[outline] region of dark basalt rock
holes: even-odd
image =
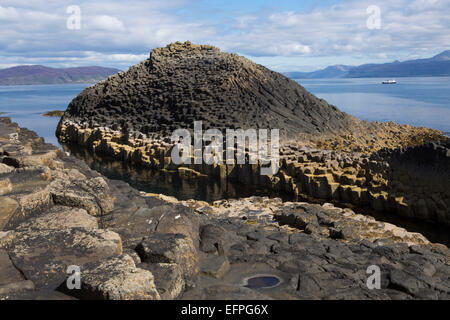
[[[152,273],[141,268],[137,268],[132,258],[126,254],[120,256],[108,258],[85,264],[83,270],[80,289],[70,290],[66,289],[66,283],[62,283],[58,289],[63,292],[80,299],[99,300],[160,300],[160,296],[154,284],[154,277]]]
[[[89,169],[85,163],[61,152],[55,152],[31,131],[19,128],[7,119],[0,117],[0,162],[15,158],[18,167],[1,164],[0,179],[4,187],[0,203],[0,299],[68,299],[74,297],[81,299],[358,299],[450,299],[450,251],[443,245],[431,244],[422,236],[328,204],[322,206],[305,203],[284,203],[279,199],[256,197],[238,200],[221,200],[212,205],[191,200],[183,202],[168,197],[139,193],[124,182],[109,180]],[[68,265],[79,265],[81,274],[81,290],[67,290]],[[367,289],[367,267],[377,265],[381,270],[381,290]],[[279,285],[252,289],[246,287],[249,278],[268,276],[280,279]],[[96,203],[102,214],[91,209],[90,203]],[[341,234],[335,238],[333,229]]]
[[[88,123],[90,127],[109,127],[116,130],[140,132],[146,134],[155,133],[166,137],[177,128],[193,128],[193,120],[202,120],[204,128],[278,128],[287,135],[295,136],[301,133],[321,133],[345,129],[353,117],[341,112],[335,107],[309,93],[300,85],[282,75],[235,54],[223,53],[217,48],[205,45],[195,45],[188,42],[171,44],[164,48],[151,50],[150,58],[132,67],[126,73],[120,73],[86,89],[70,103],[62,121],[70,120],[80,123]]]
[[[135,249],[143,262],[150,263],[158,263],[179,264],[186,278],[190,278],[195,276],[199,271],[198,258],[198,252],[191,238],[189,238],[181,234],[161,234],[155,233],[148,237],[144,238],[140,244]]]
[[[448,267],[448,251],[437,253],[438,248],[410,246],[400,243],[382,245],[382,242],[375,243],[365,240],[347,242],[327,239],[317,234],[294,233],[290,234],[281,228],[273,228],[248,225],[241,219],[232,220],[228,219],[210,218],[201,230],[226,230],[229,236],[230,251],[224,256],[214,256],[230,262],[230,268],[220,278],[213,280],[208,276],[209,287],[198,286],[185,292],[183,299],[215,298],[222,296],[235,299],[239,297],[228,286],[240,283],[241,287],[248,287],[248,279],[262,276],[277,277],[282,283],[272,288],[254,288],[254,292],[264,294],[264,299],[383,299],[448,299],[449,282],[447,276],[450,271]],[[381,289],[371,291],[367,286],[367,268],[372,265],[380,266],[381,273]]]

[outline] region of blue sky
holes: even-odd
[[[134,0],[124,1],[102,0],[72,0],[68,1],[38,0],[0,0],[0,68],[23,64],[42,64],[57,67],[96,65],[115,67],[125,70],[130,66],[148,57],[149,51],[153,48],[166,45],[171,42],[189,40],[196,43],[212,44],[228,52],[236,52],[277,71],[310,71],[330,65],[339,64],[356,65],[428,57],[450,48],[450,0],[277,0]],[[78,6],[80,10],[80,29],[69,29],[66,21],[72,16],[67,11],[68,6]],[[379,12],[379,20],[374,19],[374,6]],[[380,23],[374,28],[374,21]]]

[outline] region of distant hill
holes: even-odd
[[[26,66],[18,66],[0,70],[0,85],[27,85],[50,84],[79,83],[97,82],[119,72],[119,69],[109,68],[94,66],[70,68],[52,68],[40,65],[28,65]]]
[[[366,64],[359,66],[342,66],[344,65],[331,66],[324,69],[312,72],[288,72],[284,74],[290,78],[299,79],[341,78],[386,77],[384,78],[407,77],[430,76],[450,76],[450,50],[447,50],[433,57],[425,59],[410,60],[402,62],[398,61],[382,64]]]
[[[341,78],[345,76],[349,71],[353,67],[342,65],[337,65],[333,66],[330,66],[324,69],[312,72],[288,72],[284,74],[290,78],[297,79],[302,78],[309,79],[332,78]]]

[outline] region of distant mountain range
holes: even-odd
[[[302,78],[307,79],[333,78],[342,78],[354,67],[350,66],[342,65],[336,65],[334,66],[330,66],[324,69],[319,70],[312,72],[291,72],[283,73],[287,76],[294,79],[298,79]]]
[[[0,85],[27,85],[50,84],[81,83],[97,82],[119,72],[119,69],[99,67],[97,66],[66,68],[52,68],[40,65],[28,65],[26,66],[18,66],[0,70]]]
[[[288,72],[284,75],[294,79],[309,79],[332,78],[346,78],[381,77],[385,78],[406,77],[431,76],[450,76],[450,50],[447,50],[431,58],[404,61],[404,62],[395,61],[391,63],[379,64],[366,64],[359,66],[355,66],[337,65],[328,67],[324,69],[312,72]]]

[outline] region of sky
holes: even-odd
[[[148,57],[151,49],[163,46],[175,41],[186,41],[217,46],[226,52],[235,52],[276,71],[311,71],[335,64],[355,65],[430,57],[450,48],[450,0],[223,0],[131,0],[125,1],[103,0],[32,0],[0,0],[0,68],[26,64],[41,64],[54,67],[68,67],[98,65],[124,70]]]

